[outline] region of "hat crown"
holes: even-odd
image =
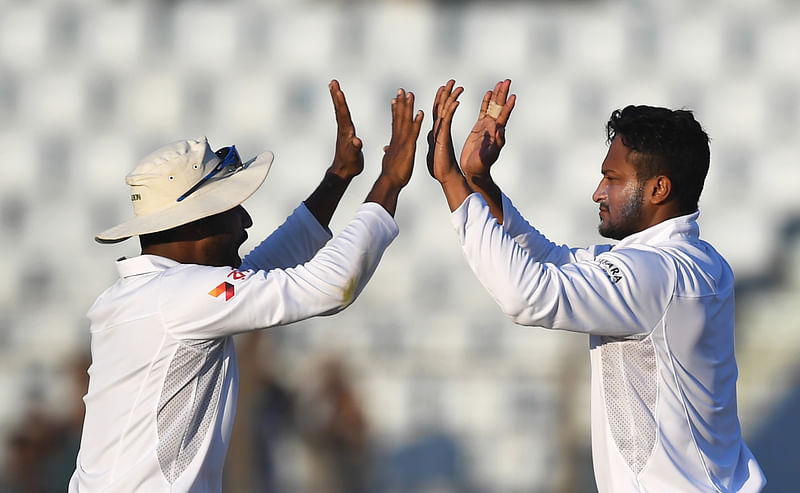
[[[132,171],[124,179],[131,189],[130,197],[136,216],[149,214],[174,206],[178,198],[202,179],[219,163],[219,159],[211,148],[206,137],[201,137],[196,139],[179,141],[163,146],[142,159]]]
[[[266,151],[245,162],[241,162],[236,152],[235,166],[225,172],[210,174],[222,161],[211,149],[206,138],[201,138],[176,142],[162,147],[141,160],[127,176],[126,181],[130,189],[135,216],[95,236],[95,240],[101,243],[116,243],[132,236],[147,234],[166,230],[226,211],[240,204],[249,197],[261,186],[269,171],[274,157],[271,152]]]

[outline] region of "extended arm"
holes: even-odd
[[[423,116],[421,111],[414,114],[414,95],[400,89],[392,102],[392,136],[389,145],[385,147],[381,173],[358,211],[346,228],[307,262],[291,268],[240,272],[223,269],[195,268],[194,296],[185,296],[164,302],[165,320],[174,336],[187,339],[203,339],[298,321],[309,317],[335,313],[354,301],[375,271],[383,253],[399,231],[391,216],[395,212],[399,192],[411,179],[416,144]],[[190,308],[201,322],[186,323],[178,318]],[[164,293],[176,292],[172,286],[165,286]]]
[[[332,237],[328,227],[333,214],[352,179],[363,171],[364,164],[361,141],[355,134],[355,130],[344,95],[337,80],[332,80],[329,87],[337,124],[337,134],[333,162],[327,169],[321,182],[309,196],[280,227],[275,230],[243,259],[242,269],[269,270],[273,268],[287,268],[307,261]]]
[[[533,254],[512,238],[502,225],[497,223],[480,195],[472,194],[451,216],[466,259],[478,279],[499,305],[503,312],[519,324],[611,336],[626,336],[647,334],[661,318],[672,296],[675,283],[674,263],[652,248],[639,247],[617,250],[599,249],[576,252],[575,261],[558,265],[537,261]]]

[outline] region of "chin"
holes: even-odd
[[[621,234],[616,230],[608,227],[604,224],[598,225],[598,232],[602,237],[611,239],[616,240],[621,240],[628,235]]]

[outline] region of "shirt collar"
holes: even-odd
[[[663,221],[646,229],[628,236],[621,240],[615,247],[638,243],[653,244],[662,242],[680,237],[695,239],[699,238],[699,226],[697,222],[699,211],[693,213],[673,218]]]
[[[163,257],[145,254],[130,258],[122,258],[116,261],[117,268],[121,278],[125,278],[138,275],[162,271],[181,264],[179,262]]]

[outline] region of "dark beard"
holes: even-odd
[[[620,210],[621,214],[614,222],[609,221],[605,223],[601,222],[598,227],[598,231],[601,236],[617,240],[621,240],[630,235],[639,231],[638,225],[640,218],[643,201],[644,191],[644,183],[640,182],[637,186],[636,190],[626,203],[621,206]],[[611,212],[609,208],[609,218]]]

